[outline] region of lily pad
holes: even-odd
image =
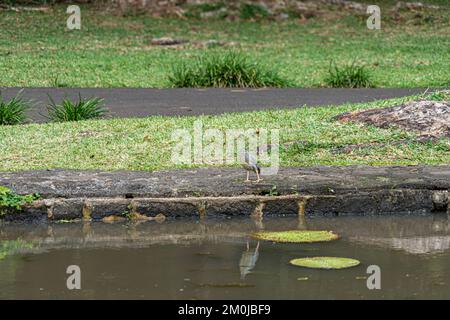
[[[231,282],[229,283],[201,283],[200,286],[203,287],[224,288],[241,288],[254,287],[255,285],[247,283],[239,282]]]
[[[337,257],[312,257],[310,258],[301,258],[290,260],[290,264],[297,266],[309,268],[322,269],[343,269],[353,267],[359,265],[360,261],[354,259]]]
[[[335,240],[339,238],[339,236],[331,231],[319,231],[297,230],[292,230],[290,231],[270,232],[266,231],[262,232],[257,232],[252,235],[256,239],[276,242],[289,243],[306,243],[323,242]]]

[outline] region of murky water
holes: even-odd
[[[255,221],[249,218],[167,221],[163,223],[149,222],[137,224],[73,223],[42,225],[4,224],[0,226],[0,238],[3,250],[0,254],[0,298],[89,298],[204,299],[298,299],[398,298],[403,299],[427,298],[450,299],[450,221],[446,215],[421,217],[357,217],[319,218],[303,220],[279,217]],[[333,243],[309,244],[278,244],[256,241],[249,238],[250,232],[258,230],[298,229],[333,230],[343,237]],[[307,256],[341,256],[361,260],[360,266],[344,270],[314,270],[290,266],[289,259]],[[381,290],[368,290],[366,269],[370,264],[381,267]],[[70,265],[78,265],[81,269],[81,290],[68,290],[66,268]]]

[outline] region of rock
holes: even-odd
[[[437,191],[432,194],[432,199],[435,212],[436,211],[440,211],[444,212],[447,209],[449,201],[449,196],[448,191]]]
[[[200,17],[203,19],[214,19],[223,18],[227,16],[227,8],[223,7],[217,10],[204,12],[200,13]]]
[[[122,222],[127,220],[125,219],[127,218],[118,216],[111,215],[103,218],[102,219],[103,222],[107,223]]]
[[[207,47],[211,47],[224,46],[224,43],[217,40],[209,40],[202,42],[202,46]]]
[[[162,46],[171,46],[183,44],[189,42],[186,40],[180,39],[176,39],[169,37],[163,37],[161,38],[155,38],[151,40],[151,44],[153,45]]]
[[[394,125],[404,129],[416,131],[422,136],[437,137],[450,137],[450,102],[445,101],[441,102],[423,100],[425,101],[413,101],[402,105],[385,108],[381,108],[351,112],[342,114],[336,117],[337,120],[346,121],[353,121],[365,123],[377,126],[383,128],[387,128],[392,125]]]
[[[34,12],[48,12],[51,10],[50,7],[10,7],[7,9],[17,12],[21,12],[25,11]]]
[[[220,41],[212,39],[212,40],[201,41],[194,44],[198,47],[204,47],[208,48],[217,47],[223,47],[238,46],[241,44],[237,42],[228,42]]]
[[[327,4],[339,6],[345,9],[350,10],[356,12],[360,14],[366,14],[367,9],[367,5],[358,2],[343,0],[321,0]]]
[[[432,9],[439,9],[439,6],[433,5],[426,5],[420,2],[408,2],[398,1],[393,9],[394,11],[405,10],[413,10]]]
[[[160,223],[164,222],[166,218],[164,214],[160,213],[158,214],[154,217],[154,219],[155,221],[159,223]]]

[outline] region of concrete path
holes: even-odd
[[[29,115],[32,120],[38,122],[45,121],[46,110],[45,106],[49,101],[48,94],[57,102],[66,97],[77,100],[79,93],[83,97],[99,97],[104,99],[105,105],[110,111],[110,117],[144,117],[156,115],[177,116],[209,114],[220,114],[228,112],[241,112],[277,108],[295,108],[301,106],[309,106],[338,105],[351,102],[367,102],[380,99],[386,99],[422,93],[426,89],[330,89],[326,88],[306,89],[291,88],[287,89],[142,89],[120,88],[113,89],[93,88],[86,89],[68,88],[25,88],[23,93],[25,97],[33,102],[34,106]],[[8,100],[19,92],[20,88],[8,88],[0,87],[1,95]]]

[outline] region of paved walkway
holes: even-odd
[[[64,97],[69,97],[77,100],[79,92],[83,97],[100,97],[104,99],[105,105],[110,111],[110,117],[145,117],[155,115],[177,116],[209,114],[219,114],[229,112],[239,112],[260,110],[274,108],[293,108],[301,106],[309,106],[338,105],[346,103],[365,102],[381,99],[386,99],[422,93],[426,89],[330,89],[326,88],[304,89],[300,88],[278,89],[142,89],[120,88],[113,89],[95,88],[84,89],[62,88],[24,88],[24,96],[33,101],[34,106],[29,115],[32,120],[40,122],[46,119],[41,115],[46,114],[45,106],[48,102],[48,94],[57,102]],[[20,88],[0,88],[3,97],[8,99],[17,94]]]

